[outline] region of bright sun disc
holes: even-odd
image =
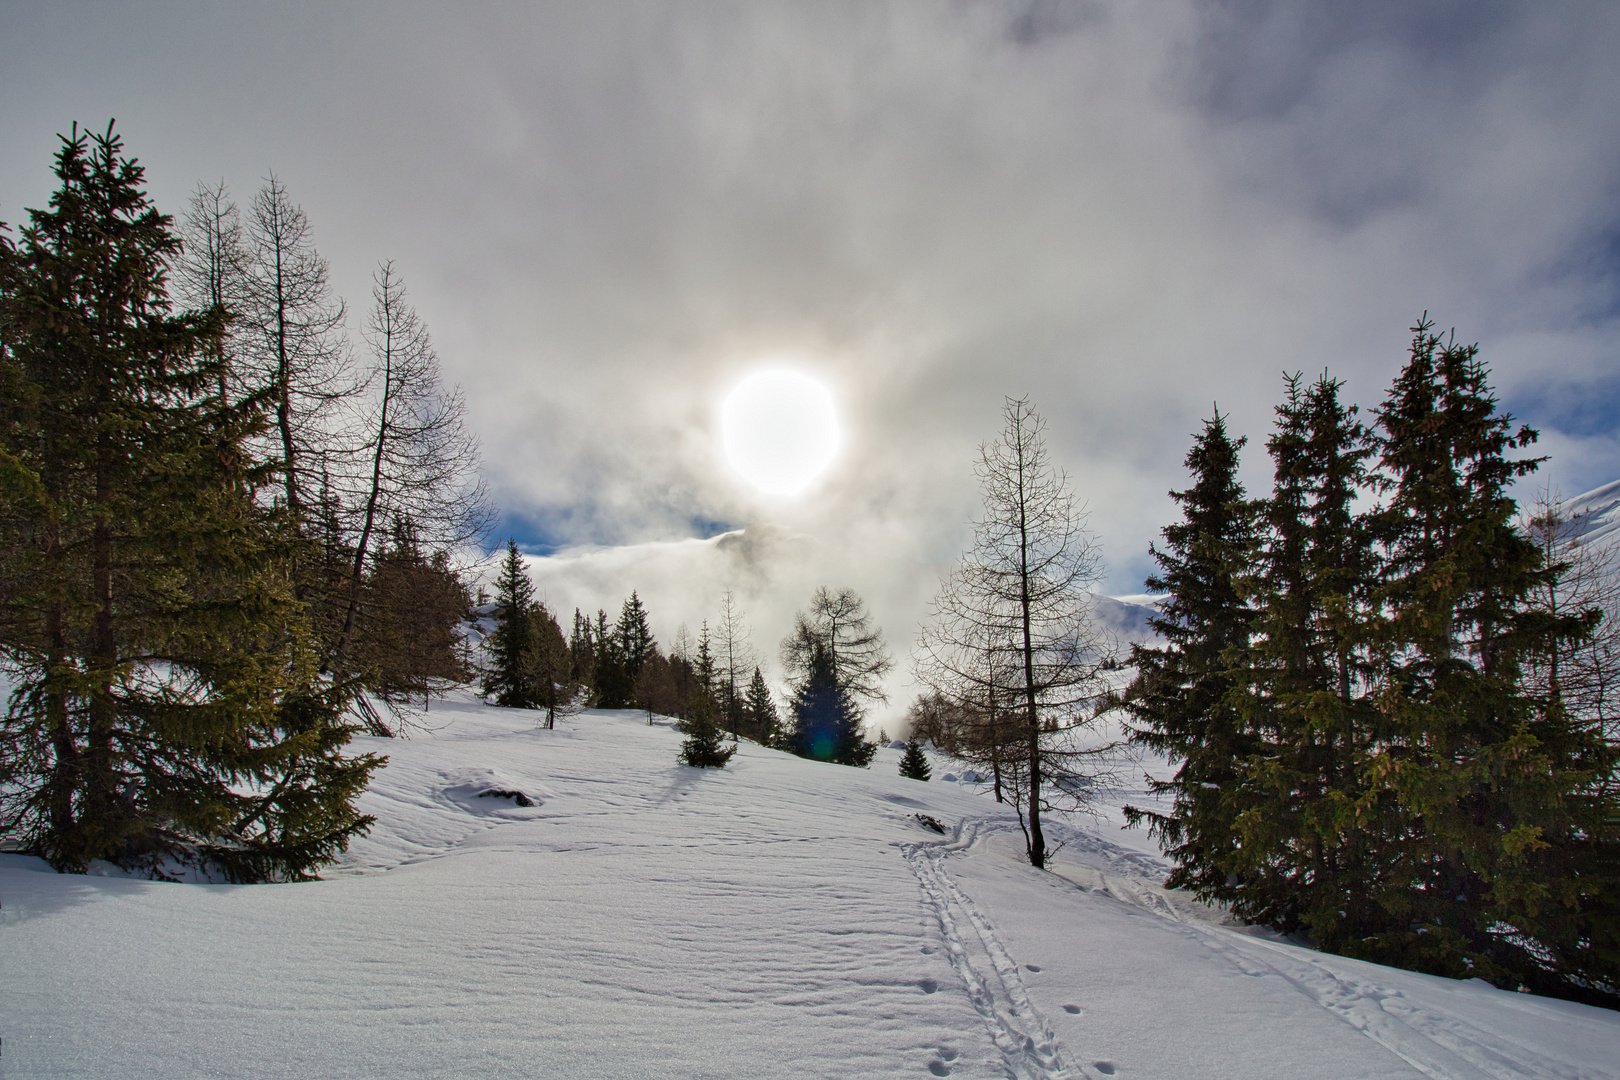
[[[832,396],[824,385],[808,376],[792,371],[777,370],[758,373],[744,380],[727,397],[721,409],[722,442],[730,464],[750,483],[769,494],[788,495],[798,493],[827,468],[838,449],[839,429]]]

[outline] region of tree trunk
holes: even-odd
[[[282,443],[285,491],[288,509],[296,530],[302,533],[302,511],[296,476],[296,449],[292,428],[290,397],[291,372],[287,341],[285,284],[282,265],[283,251],[278,237],[275,253],[276,331],[277,366],[276,409],[277,428]]]
[[[1029,585],[1027,504],[1022,465],[1024,447],[1018,446],[1020,462],[1018,481],[1018,495],[1021,621],[1028,732],[1029,774],[1028,829],[1029,843],[1028,854],[1032,866],[1041,869],[1045,866],[1046,852],[1039,814],[1041,791],[1041,757],[1039,715],[1036,684],[1033,667],[1033,651]]]
[[[80,751],[72,728],[67,698],[58,681],[67,656],[64,612],[61,600],[56,598],[48,607],[45,620],[47,657],[45,691],[45,709],[55,761],[49,782],[51,791],[49,811],[52,834],[66,836],[72,832],[74,819],[73,798],[82,781]],[[47,540],[48,551],[52,556],[60,552],[54,526]]]
[[[92,595],[97,605],[90,629],[87,658],[93,680],[90,690],[88,733],[86,750],[85,803],[81,822],[87,817],[105,836],[109,822],[116,813],[117,788],[113,755],[113,736],[115,720],[112,686],[117,660],[117,648],[113,628],[112,562],[113,550],[112,531],[103,510],[112,496],[111,471],[113,450],[109,444],[110,436],[104,433],[98,437],[97,470],[95,486],[98,515],[92,533]]]
[[[360,597],[364,563],[374,526],[381,490],[381,467],[388,435],[388,413],[393,390],[390,357],[385,350],[383,394],[380,409],[370,490],[368,494],[362,531],[357,544],[351,572],[350,596],[343,629],[333,655],[332,668],[341,674],[340,669],[351,641],[360,607]]]

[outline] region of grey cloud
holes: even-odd
[[[860,587],[895,641],[908,640],[938,573],[961,550],[976,503],[970,469],[976,444],[996,434],[1002,395],[1032,395],[1103,543],[1114,593],[1140,589],[1148,542],[1169,517],[1189,437],[1216,399],[1251,440],[1244,476],[1257,488],[1268,480],[1262,443],[1284,370],[1333,368],[1361,403],[1375,404],[1401,361],[1410,322],[1425,308],[1483,346],[1505,397],[1546,430],[1554,483],[1578,492],[1620,475],[1615,428],[1559,431],[1558,403],[1617,390],[1615,196],[1620,173],[1620,19],[1607,4],[1062,3],[1058,2],[735,3],[431,5],[0,6],[0,217],[44,201],[53,131],[116,114],[165,208],[178,209],[196,178],[226,176],[242,198],[274,166],[306,208],[343,292],[360,300],[375,259],[396,259],[482,434],[491,482],[514,519],[540,520],[556,544],[631,546],[624,562],[595,555],[552,582],[560,604],[615,608],[630,587],[665,589],[668,617],[684,621],[728,581],[754,581],[763,635],[820,583]],[[763,356],[796,356],[833,386],[851,438],[824,482],[796,503],[767,502],[738,487],[720,460],[711,432],[718,396]],[[652,551],[681,567],[695,522],[759,523],[680,573],[654,570]],[[814,541],[812,557],[750,539],[766,525]],[[754,550],[748,573],[719,550]]]

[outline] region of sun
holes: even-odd
[[[729,463],[745,480],[766,494],[791,495],[801,492],[832,463],[840,442],[840,431],[833,396],[823,383],[798,371],[774,368],[748,376],[727,395],[721,409],[721,439]]]

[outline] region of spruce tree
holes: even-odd
[[[1426,320],[1415,326],[1410,358],[1377,414],[1391,495],[1377,523],[1388,561],[1377,596],[1382,611],[1373,631],[1380,722],[1359,763],[1369,787],[1355,806],[1363,827],[1373,838],[1379,870],[1360,920],[1333,943],[1344,952],[1436,973],[1620,1004],[1614,961],[1620,954],[1619,839],[1615,837],[1614,746],[1571,718],[1555,694],[1534,694],[1522,675],[1527,656],[1548,653],[1588,632],[1589,622],[1577,614],[1555,617],[1529,601],[1556,578],[1535,544],[1517,525],[1510,484],[1535,470],[1540,459],[1507,456],[1533,445],[1537,433],[1499,412],[1476,348],[1441,339]]]
[[[758,666],[756,666],[745,697],[745,711],[753,737],[763,746],[778,747],[782,739],[780,720],[776,704]]]
[[[1166,755],[1179,766],[1172,780],[1150,780],[1149,790],[1174,797],[1168,814],[1125,807],[1130,824],[1146,821],[1176,865],[1166,885],[1193,889],[1201,899],[1235,899],[1231,878],[1237,870],[1236,822],[1242,807],[1238,797],[1241,764],[1257,747],[1231,694],[1245,664],[1254,613],[1245,601],[1242,577],[1255,556],[1255,509],[1236,478],[1243,439],[1232,440],[1218,409],[1197,437],[1184,462],[1194,478],[1190,488],[1170,494],[1182,507],[1183,520],[1164,529],[1165,549],[1150,548],[1162,570],[1146,582],[1148,590],[1167,594],[1152,625],[1166,646],[1133,645],[1132,661],[1139,671],[1124,697],[1135,724],[1133,739]]]
[[[736,746],[726,744],[726,734],[720,722],[717,706],[708,690],[699,688],[688,701],[685,711],[686,715],[677,728],[687,736],[681,745],[680,760],[687,765],[700,768],[723,768],[736,752]]]
[[[48,211],[32,211],[19,248],[5,251],[5,384],[4,460],[27,476],[26,500],[9,501],[0,556],[6,563],[0,648],[17,679],[0,732],[0,831],[20,836],[58,870],[82,872],[96,859],[160,877],[187,863],[236,881],[307,878],[371,823],[353,803],[382,758],[342,754],[355,728],[344,720],[353,686],[318,679],[307,612],[291,593],[288,571],[302,545],[284,516],[266,510],[257,492],[278,480],[274,469],[251,456],[251,439],[264,428],[265,394],[223,399],[225,311],[172,313],[164,272],[179,254],[170,219],[155,210],[142,188],[143,172],[109,127],[93,140],[75,129],[56,157],[57,190]]]
[[[620,639],[602,609],[598,610],[594,630],[595,653],[593,658],[591,683],[597,696],[597,706],[604,708],[617,709],[630,707],[633,684],[628,675],[623,659]]]
[[[1234,687],[1234,697],[1254,744],[1227,799],[1235,807],[1239,845],[1230,864],[1232,910],[1242,918],[1290,932],[1306,925],[1323,940],[1365,899],[1366,852],[1353,807],[1359,784],[1355,759],[1376,706],[1366,693],[1364,650],[1371,585],[1376,570],[1365,523],[1358,519],[1353,504],[1371,485],[1366,463],[1374,451],[1369,434],[1339,398],[1340,383],[1325,376],[1306,389],[1297,375],[1287,378],[1287,394],[1267,446],[1274,463],[1274,493],[1261,506],[1262,552],[1247,585],[1255,615],[1247,678]]]
[[[470,673],[461,653],[462,638],[459,629],[472,607],[470,598],[443,551],[424,554],[410,518],[398,515],[393,523],[389,545],[380,552],[365,583],[365,601],[353,658],[367,686],[389,701],[420,695],[425,709],[433,691],[469,681]]]
[[[534,631],[531,625],[534,592],[514,540],[509,539],[507,552],[496,582],[497,591],[493,615],[497,623],[486,644],[489,666],[483,685],[483,694],[500,707],[535,708],[541,703],[531,675]]]
[[[840,685],[830,649],[817,645],[812,648],[808,675],[796,689],[792,699],[793,728],[788,737],[788,748],[798,756],[856,767],[868,767],[876,751],[876,745],[864,739],[860,714],[849,693]]]
[[[617,638],[619,662],[623,669],[626,704],[633,704],[635,684],[647,659],[656,651],[657,645],[650,628],[646,609],[633,589],[631,596],[624,601],[614,631]]]
[[[903,777],[928,782],[931,778],[931,767],[919,741],[914,737],[907,741],[904,755],[899,765],[899,775]]]
[[[570,681],[585,688],[591,688],[595,661],[595,650],[594,637],[591,620],[575,608],[568,645]]]

